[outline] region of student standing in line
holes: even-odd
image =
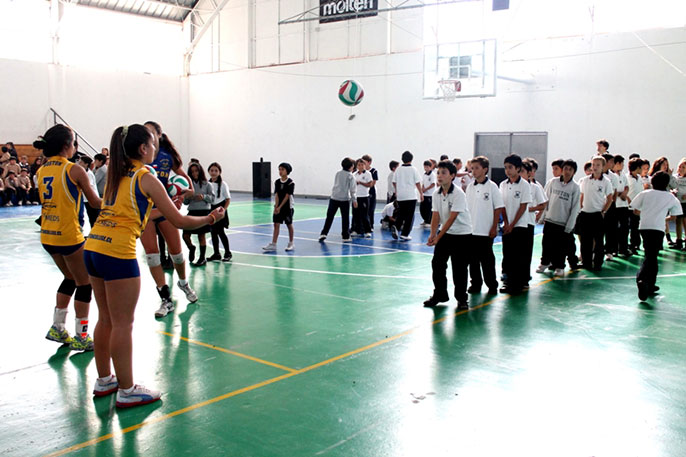
[[[627,193],[627,201],[630,205],[634,198],[643,191],[643,182],[640,175],[643,163],[643,160],[639,158],[634,158],[629,160],[627,179],[629,189]],[[629,219],[629,228],[630,232],[629,247],[629,253],[632,255],[638,251],[641,245],[640,234],[639,229],[640,217],[634,213],[629,209],[628,213]]]
[[[668,217],[683,215],[682,208],[677,198],[668,191],[670,180],[670,175],[663,171],[657,171],[651,179],[652,189],[641,192],[633,201],[631,206],[635,213],[640,214],[640,230],[643,241],[645,258],[637,275],[638,296],[641,301],[645,301],[649,296],[656,293],[659,289],[656,284],[658,269],[658,255],[661,248],[665,232],[665,222]]]
[[[564,163],[564,159],[556,159],[551,163],[553,179],[558,178],[562,175],[562,170]]]
[[[448,259],[450,259],[453,275],[454,295],[458,303],[458,310],[468,310],[467,281],[467,270],[470,258],[471,247],[470,242],[472,228],[469,210],[464,192],[452,182],[455,177],[456,169],[449,161],[439,162],[437,177],[440,187],[434,192],[433,200],[431,231],[427,244],[429,246],[435,246],[432,262],[432,276],[434,287],[432,296],[424,302],[424,307],[434,307],[439,303],[449,301],[446,272]]]
[[[686,158],[682,158],[677,167],[677,174],[675,175],[676,183],[676,190],[675,195],[681,204],[682,208],[682,215],[677,217],[676,222],[677,242],[676,240],[675,249],[683,250],[686,249],[686,245],[684,244],[682,236],[686,233],[686,207]]]
[[[371,173],[366,168],[366,162],[362,159],[358,159],[356,162],[357,171],[353,175],[356,181],[357,207],[353,209],[352,236],[363,236],[366,238],[371,238],[371,226],[368,218],[369,214],[368,210],[369,202],[369,190],[373,183],[373,179]]]
[[[95,169],[94,173],[96,180],[96,185],[98,192],[100,196],[104,195],[104,190],[106,182],[107,172],[107,167],[106,163],[108,159],[105,155],[100,153],[94,156],[94,161]]]
[[[629,200],[628,196],[629,190],[629,184],[627,176],[624,172],[624,157],[620,155],[614,155],[614,166],[613,171],[617,178],[618,182],[618,186],[617,195],[615,203],[618,225],[617,238],[618,254],[625,257],[631,256],[629,249],[629,233],[630,229],[629,204]]]
[[[377,194],[375,186],[379,179],[378,172],[375,168],[372,167],[372,162],[373,160],[371,156],[366,154],[361,157],[365,162],[365,167],[367,171],[371,174],[372,178],[372,184],[369,188],[369,196],[368,217],[372,233],[374,230],[374,222],[377,199]]]
[[[436,189],[436,173],[433,168],[433,164],[429,159],[423,162],[424,169],[424,173],[422,176],[422,191],[424,198],[420,205],[420,213],[422,220],[421,226],[426,227],[431,225],[432,213],[432,196]]]
[[[406,150],[402,155],[403,165],[397,168],[393,178],[396,192],[397,199],[399,203],[399,215],[395,225],[391,227],[391,234],[394,239],[398,239],[398,231],[401,231],[400,238],[403,241],[411,241],[410,233],[412,229],[417,200],[417,191],[419,194],[419,200],[423,202],[423,194],[421,190],[421,178],[416,168],[412,166],[413,154]]]
[[[278,166],[279,178],[275,182],[275,197],[273,217],[273,231],[272,242],[263,248],[264,251],[276,251],[278,238],[280,231],[280,225],[285,224],[287,228],[289,236],[289,241],[285,249],[287,251],[292,251],[294,248],[294,236],[293,217],[294,213],[293,198],[295,185],[293,180],[289,176],[292,171],[292,167],[289,163],[283,162]]]
[[[514,295],[522,292],[530,274],[526,269],[528,221],[524,216],[528,206],[532,201],[530,184],[521,177],[522,161],[521,157],[515,154],[511,154],[505,158],[504,165],[506,175],[508,179],[500,183],[499,187],[506,210],[502,212],[504,224],[503,231],[503,271],[506,281],[501,288],[500,292]]]
[[[606,212],[603,219],[605,238],[605,250],[606,260],[611,261],[618,252],[618,221],[616,207],[616,201],[619,190],[619,180],[617,175],[612,171],[614,168],[614,155],[605,152],[602,156],[606,161],[603,172],[605,176],[609,179],[612,185],[613,193],[613,198],[612,203]]]
[[[530,272],[533,253],[535,234],[535,227],[546,206],[548,199],[542,186],[536,181],[535,176],[539,164],[532,158],[527,158],[523,160],[522,177],[528,181],[531,187],[531,202],[528,207],[524,217],[528,217],[527,234],[527,249],[526,253],[527,265],[526,269]],[[528,283],[531,279],[530,273],[524,288],[528,288]]]
[[[230,250],[229,241],[225,231],[229,226],[228,208],[231,198],[229,187],[225,180],[221,177],[222,170],[221,166],[216,162],[212,162],[208,168],[208,172],[210,176],[210,183],[212,187],[214,198],[212,204],[211,211],[219,207],[224,208],[225,213],[225,217],[217,223],[210,226],[213,249],[213,255],[206,260],[210,261],[218,261],[229,262],[232,258],[232,254]],[[219,243],[220,239],[224,248],[224,257],[220,257]]]
[[[576,249],[574,239],[574,229],[578,213],[580,209],[580,187],[573,179],[577,169],[577,164],[572,160],[563,161],[562,174],[559,178],[552,178],[546,186],[545,190],[548,201],[544,214],[544,222],[541,263],[535,272],[544,273],[551,265],[554,270],[554,276],[559,277],[564,275],[565,256],[575,255],[575,251],[570,254],[571,249]]]
[[[188,205],[188,215],[202,217],[207,216],[211,211],[211,204],[214,199],[213,189],[199,163],[191,162],[188,168],[187,174],[191,177],[193,193],[185,193],[184,204]],[[209,224],[196,228],[183,230],[183,239],[189,250],[189,261],[192,266],[197,267],[206,265],[207,261],[206,256],[206,234],[210,232]],[[197,236],[199,243],[199,254],[197,262],[194,263],[195,258],[196,248],[193,244],[191,236],[193,234]]]
[[[389,166],[390,172],[387,179],[387,195],[386,204],[390,203],[396,200],[396,196],[395,187],[393,180],[394,175],[396,170],[400,163],[394,160],[389,162]]]
[[[334,218],[339,209],[341,214],[342,240],[345,244],[351,242],[349,230],[349,223],[350,205],[352,201],[353,208],[357,208],[356,182],[352,172],[355,163],[353,159],[349,158],[344,158],[341,163],[342,169],[337,172],[334,179],[334,183],[328,205],[325,223],[319,238],[320,242],[326,240]]]
[[[69,343],[72,350],[89,351],[93,350],[93,341],[88,334],[88,319],[92,290],[84,262],[83,246],[85,241],[79,221],[79,213],[84,193],[95,206],[100,206],[100,198],[91,187],[85,170],[69,161],[76,151],[76,142],[74,132],[66,125],[58,124],[46,131],[44,135],[33,143],[34,147],[43,151],[46,161],[37,173],[39,194],[42,205],[41,228],[41,243],[62,273],[64,277],[57,291],[53,322],[45,338],[60,343]],[[76,317],[74,338],[70,337],[65,327],[68,305],[74,295],[74,305]]]
[[[144,228],[153,206],[175,227],[192,228],[215,223],[225,215],[222,207],[203,217],[183,216],[169,198],[161,182],[143,165],[153,160],[155,152],[155,140],[150,131],[142,124],[118,127],[113,133],[110,146],[111,154],[106,190],[100,215],[86,242],[84,257],[90,280],[99,310],[99,317],[94,331],[95,358],[98,375],[93,392],[94,396],[99,397],[117,392],[116,407],[131,407],[154,402],[160,399],[161,393],[133,383],[132,334],[135,309],[140,293],[140,272],[136,258],[136,241]]]
[[[604,258],[604,224],[603,220],[607,210],[613,202],[614,190],[611,182],[604,174],[603,169],[606,164],[605,158],[601,156],[594,156],[592,160],[592,175],[583,178],[579,183],[581,195],[581,208],[577,222],[577,230],[581,239],[581,255],[584,269],[600,271]]]
[[[467,203],[472,223],[472,234],[470,242],[471,256],[469,267],[471,282],[468,292],[472,294],[479,293],[484,281],[488,289],[488,294],[493,295],[498,294],[498,285],[495,268],[495,257],[493,251],[493,241],[498,233],[498,224],[504,205],[501,193],[497,185],[488,178],[490,163],[486,157],[480,156],[473,158],[471,163],[474,180],[468,185],[466,195]]]

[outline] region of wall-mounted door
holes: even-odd
[[[480,132],[475,134],[474,156],[482,155],[488,158],[490,162],[489,178],[498,184],[506,178],[504,171],[504,158],[513,153],[523,158],[532,157],[538,162],[537,181],[545,185],[548,177],[547,156],[547,132]]]

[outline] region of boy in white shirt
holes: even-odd
[[[362,159],[358,159],[356,162],[357,171],[354,175],[356,182],[357,206],[353,211],[352,228],[351,236],[364,235],[365,238],[371,238],[371,227],[369,219],[369,203],[370,187],[374,186],[374,181],[370,172],[366,168],[366,162]]]
[[[468,310],[467,287],[467,268],[469,261],[471,226],[471,221],[464,192],[452,183],[457,169],[449,161],[439,162],[437,177],[440,187],[434,193],[432,201],[432,211],[431,234],[428,240],[427,246],[435,246],[432,262],[432,276],[434,287],[433,295],[423,303],[425,307],[432,307],[449,300],[446,274],[448,258],[450,259],[453,273],[454,295],[458,302],[458,310]]]
[[[420,214],[422,218],[422,222],[420,225],[424,227],[430,226],[432,217],[432,196],[436,188],[436,174],[433,168],[433,164],[429,159],[424,162],[424,173],[422,176],[422,191],[424,198],[420,205]]]
[[[602,173],[607,160],[601,156],[594,156],[592,160],[592,174],[581,179],[579,183],[581,194],[581,210],[577,219],[577,231],[580,236],[581,246],[582,267],[589,270],[601,270],[604,258],[604,217],[607,210],[612,204],[614,195],[614,189],[609,179]]]
[[[391,234],[394,239],[398,239],[398,230],[401,231],[400,240],[407,241],[411,240],[410,233],[413,225],[418,191],[420,203],[423,199],[423,195],[421,187],[421,178],[417,169],[412,166],[413,155],[409,151],[405,151],[402,155],[403,165],[398,167],[395,172],[393,179],[397,200],[399,203],[399,213],[395,225],[391,227]]]
[[[471,257],[469,268],[471,284],[467,292],[471,294],[480,293],[483,281],[488,288],[488,294],[493,295],[498,294],[498,285],[495,268],[495,257],[493,253],[493,240],[497,236],[500,214],[504,207],[502,196],[497,185],[487,177],[490,165],[489,159],[481,155],[471,160],[472,173],[474,179],[467,187],[466,196],[468,209],[472,220],[472,234],[470,243]]]
[[[551,165],[553,178],[558,178],[562,175],[564,163],[564,159],[557,159],[553,161]]]
[[[500,183],[499,189],[502,195],[505,209],[502,214],[504,223],[503,232],[503,272],[507,282],[501,287],[500,292],[515,295],[521,293],[530,275],[526,268],[528,221],[525,215],[528,205],[532,202],[530,185],[525,179],[521,178],[522,160],[517,154],[511,154],[505,158],[504,165],[506,175],[508,179]]]
[[[665,232],[665,221],[668,216],[678,216],[683,214],[679,200],[667,190],[670,182],[670,174],[661,171],[654,174],[651,180],[652,189],[643,191],[632,201],[631,206],[635,213],[640,214],[640,230],[643,241],[645,258],[637,275],[638,297],[642,302],[660,289],[656,286],[658,270],[658,255],[661,248]]]
[[[390,226],[394,224],[397,216],[397,208],[398,206],[397,201],[393,201],[384,206],[381,215],[381,225],[382,229],[389,229],[390,231]]]
[[[356,186],[356,182],[352,172],[355,163],[353,159],[349,158],[344,158],[341,163],[342,169],[337,172],[335,176],[331,197],[329,201],[325,223],[318,241],[323,241],[326,239],[334,218],[339,208],[341,214],[342,240],[345,244],[352,241],[349,232],[349,224],[350,202],[352,202],[353,208],[357,208]]]
[[[627,257],[631,256],[629,249],[628,240],[630,227],[629,212],[629,199],[628,201],[629,185],[627,175],[623,173],[624,165],[624,158],[620,155],[614,155],[614,166],[613,171],[617,178],[618,182],[617,196],[615,202],[617,222],[618,222],[617,239],[617,253],[622,256]]]
[[[602,154],[606,161],[603,171],[604,175],[610,180],[613,190],[613,200],[604,217],[605,247],[606,260],[612,260],[618,251],[618,221],[616,207],[616,201],[619,190],[619,183],[618,176],[612,171],[614,168],[614,155],[607,153]]]
[[[371,231],[373,233],[374,225],[374,217],[376,209],[377,197],[376,187],[375,186],[379,179],[378,172],[372,165],[373,160],[371,156],[366,154],[361,157],[365,162],[365,168],[371,175],[372,179],[372,183],[369,189],[369,194],[368,217],[370,225]]]
[[[400,163],[394,160],[389,162],[389,166],[390,172],[387,179],[387,201],[386,199],[387,204],[392,202],[396,200],[395,190],[395,186],[393,180],[394,175],[396,170]]]
[[[531,187],[531,196],[532,200],[524,217],[528,217],[527,236],[527,271],[531,271],[531,266],[535,235],[535,226],[547,204],[548,200],[542,185],[535,180],[535,175],[538,168],[538,164],[536,160],[532,158],[526,158],[523,160],[522,177],[528,181]],[[524,288],[528,287],[528,281],[532,278],[529,276]]]
[[[627,194],[627,200],[629,204],[639,194],[643,191],[643,182],[640,175],[643,163],[642,158],[634,158],[629,160],[627,179],[629,190]],[[640,217],[629,210],[629,227],[630,231],[629,252],[632,255],[637,252],[641,244],[639,228]]]

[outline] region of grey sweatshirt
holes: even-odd
[[[580,208],[580,187],[573,179],[565,185],[561,177],[552,179],[545,185],[545,192],[549,201],[545,212],[544,221],[560,225],[565,226],[565,232],[570,233],[573,231]]]
[[[346,170],[341,170],[336,173],[333,188],[331,194],[331,199],[339,201],[350,201],[348,200],[356,201],[356,181],[352,173]]]

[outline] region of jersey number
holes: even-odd
[[[45,200],[50,200],[53,194],[53,189],[52,185],[54,178],[55,177],[46,177],[44,178],[43,179],[43,183],[47,191],[43,193],[43,199]]]

